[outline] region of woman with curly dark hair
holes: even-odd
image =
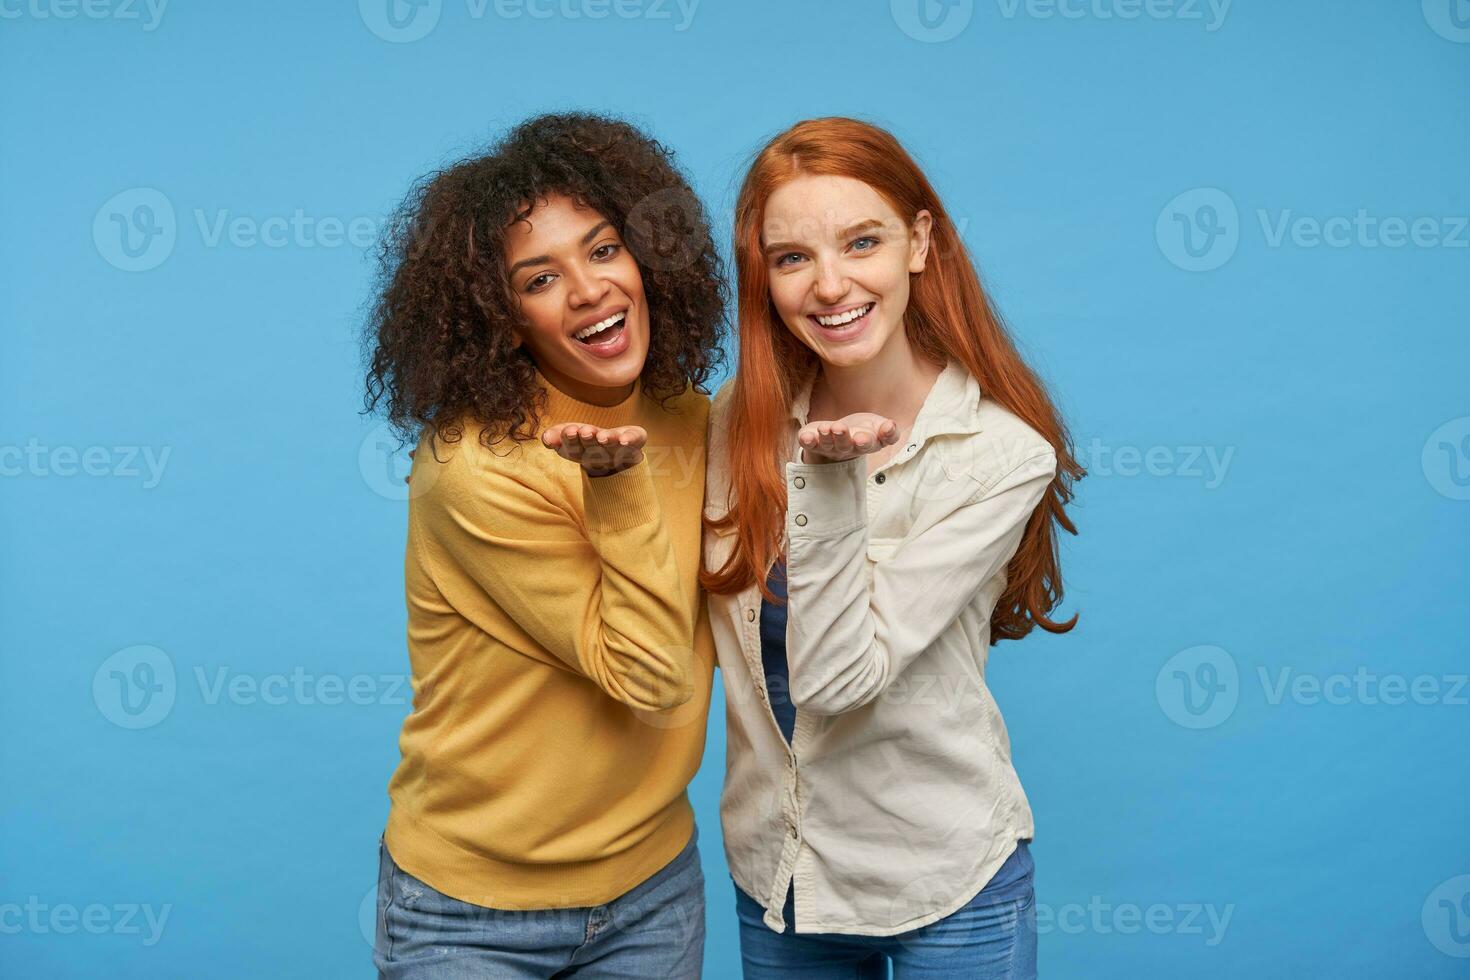
[[[415,698],[400,737],[402,760],[389,786],[390,814],[381,842],[375,963],[387,978],[568,976],[590,963],[600,975],[697,977],[702,959],[704,903],[696,830],[686,791],[702,753],[715,656],[698,583],[708,392],[701,387],[717,367],[724,330],[724,284],[704,212],[665,149],[629,124],[584,113],[531,118],[483,155],[462,161],[420,183],[401,208],[382,246],[382,290],[371,317],[367,403],[418,443],[411,483],[406,571],[409,646]]]

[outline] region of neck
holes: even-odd
[[[600,407],[614,407],[626,402],[635,389],[635,382],[611,388],[600,386],[574,378],[548,365],[544,366],[537,362],[536,369],[546,383],[569,398],[588,405]]]
[[[808,419],[839,419],[858,412],[873,412],[894,420],[904,428],[914,421],[943,366],[934,364],[920,355],[908,341],[906,335],[900,332],[876,356],[860,364],[840,365],[822,362],[816,387],[820,394],[814,394],[812,403],[820,405],[820,413],[809,410]]]
[[[567,422],[575,422],[609,428],[631,423],[638,413],[642,399],[633,397],[640,387],[638,379],[621,391],[627,391],[622,400],[612,401],[607,389],[598,389],[569,391],[538,370],[540,383],[547,395],[547,414],[542,420],[545,425]],[[583,397],[589,393],[592,397]]]

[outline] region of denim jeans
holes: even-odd
[[[684,850],[662,869],[625,894],[605,904],[590,907],[518,911],[490,909],[448,897],[399,868],[380,839],[375,962],[381,980],[465,980],[487,978],[514,980],[548,980],[552,978],[697,980],[701,975],[705,933],[704,879],[699,858],[696,828]]]
[[[796,934],[793,930],[793,897],[789,888],[785,908],[786,931],[778,935],[762,923],[764,910],[758,902],[735,886],[744,980],[886,980],[891,960],[894,980],[1033,980],[1037,975],[1037,935],[1033,880],[1034,865],[1027,842],[1022,841],[989,883],[962,908],[931,924],[887,938],[828,933]]]

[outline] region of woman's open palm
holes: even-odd
[[[838,420],[812,422],[802,427],[798,434],[798,440],[803,449],[803,456],[809,462],[839,462],[874,453],[898,441],[899,436],[897,423],[886,417],[873,413],[853,413]]]
[[[591,424],[567,423],[551,426],[542,433],[541,438],[545,445],[555,450],[564,458],[580,464],[590,475],[599,476],[611,475],[631,467],[642,459],[642,451],[647,439],[646,429],[633,425],[603,429]]]

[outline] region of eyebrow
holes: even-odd
[[[550,256],[542,255],[528,258],[515,263],[508,271],[507,275],[512,276],[520,269],[524,267],[546,264],[550,264],[552,260]],[[580,245],[587,245],[604,229],[611,226],[611,221],[604,220],[587,232],[580,241]]]
[[[882,227],[884,222],[875,218],[866,219],[839,231],[836,237],[841,240],[870,229]],[[786,242],[776,242],[766,245],[762,251],[767,254],[777,251],[800,248],[798,244]]]

